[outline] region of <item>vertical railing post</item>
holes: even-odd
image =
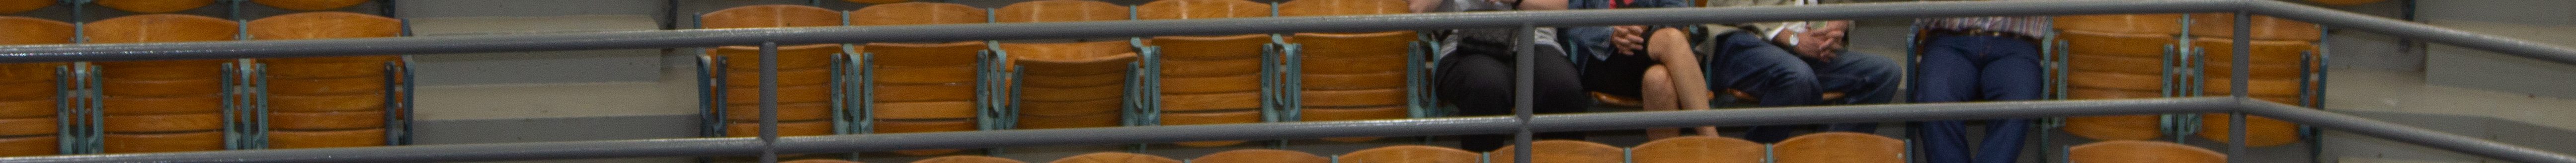
[[[2233,22],[2232,52],[2233,56],[2231,73],[2231,95],[2239,101],[2248,100],[2248,80],[2250,76],[2250,32],[2251,16],[2250,12],[2239,11],[2234,14]],[[2228,152],[2229,156],[2229,162],[2245,162],[2247,129],[2246,125],[2247,115],[2241,111],[2230,111]]]
[[[1534,104],[1534,69],[1535,55],[1534,51],[1535,37],[1535,24],[1526,22],[1513,31],[1511,40],[1516,40],[1512,47],[1515,53],[1514,74],[1514,113],[1518,128],[1514,136],[1514,163],[1529,163],[1531,159],[1531,144],[1534,134],[1530,126],[1530,121],[1532,117]]]
[[[760,140],[762,140],[762,153],[760,157],[760,163],[777,163],[777,151],[775,143],[778,136],[777,132],[778,78],[778,46],[776,42],[763,42],[760,47],[759,68],[759,87]]]

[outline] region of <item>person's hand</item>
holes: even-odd
[[[1625,26],[1612,26],[1613,32],[1609,38],[1608,43],[1612,45],[1616,54],[1625,55],[1638,55],[1633,52],[1644,48],[1646,41],[1643,36],[1646,31],[1645,26],[1630,25]]]

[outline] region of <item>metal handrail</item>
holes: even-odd
[[[1802,6],[1452,13],[1349,16],[994,24],[687,30],[556,34],[413,37],[399,38],[119,44],[0,46],[0,62],[36,62],[344,56],[379,54],[417,54],[687,47],[760,44],[792,44],[879,41],[937,41],[1301,32],[1337,32],[1421,29],[1638,24],[1666,24],[1678,22],[1744,22],[1891,17],[1931,17],[2212,12],[2253,13],[2505,53],[2566,64],[2576,64],[2576,49],[2275,1],[2259,0],[2167,0],[2159,1],[2007,1],[1875,3]],[[23,157],[0,158],[0,162],[377,162],[462,161],[735,155],[748,155],[771,151],[782,153],[808,153],[1071,144],[1133,143],[1257,139],[1290,139],[1359,136],[1408,136],[1623,129],[1717,125],[1756,125],[2172,113],[2237,112],[2512,161],[2527,162],[2576,162],[2566,155],[2421,128],[2239,97],[2200,98],[1867,105],[1716,110],[1540,115],[1522,120],[1504,116],[1389,120],[1135,127],[781,137],[768,144],[757,138],[706,138],[406,146]]]

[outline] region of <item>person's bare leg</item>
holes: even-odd
[[[1680,109],[1687,110],[1708,110],[1710,106],[1711,95],[1697,57],[1691,49],[1687,40],[1689,36],[1678,29],[1666,28],[1653,31],[1653,35],[1646,48],[1649,56],[1661,62],[1660,67],[1664,69],[1669,78],[1670,90],[1674,90],[1675,96]],[[1702,126],[1697,129],[1699,134],[1712,136],[1717,134],[1713,126]]]
[[[1665,67],[1660,65],[1648,67],[1642,78],[1640,101],[1644,111],[1670,111],[1677,110],[1681,105],[1672,86],[1672,82]],[[1680,136],[1679,128],[1649,128],[1646,134],[1650,140],[1655,140]]]

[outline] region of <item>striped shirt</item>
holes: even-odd
[[[2010,16],[2008,17],[1971,17],[1918,19],[1917,23],[1928,29],[1941,30],[1977,31],[2007,32],[2035,38],[2043,36],[2052,29],[2052,19],[2047,16]]]

